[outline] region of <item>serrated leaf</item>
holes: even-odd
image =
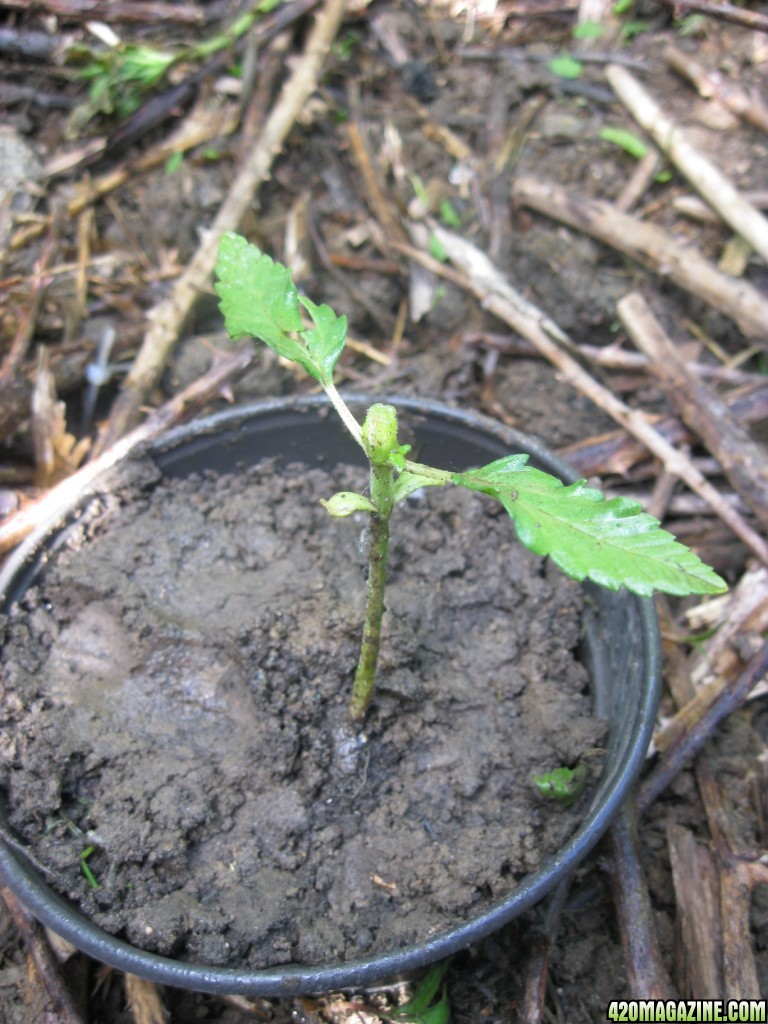
[[[330,515],[341,518],[348,516],[358,511],[377,512],[376,506],[365,496],[356,492],[345,491],[336,493],[329,499],[320,499],[320,503],[324,506]]]
[[[658,520],[644,512],[639,502],[622,497],[606,500],[603,494],[582,480],[567,486],[557,478],[527,465],[527,455],[512,455],[472,472],[454,475],[454,483],[494,496],[502,503],[514,522],[519,539],[536,554],[549,556],[569,576],[580,581],[588,578],[609,589],[616,590],[623,586],[639,596],[649,596],[656,590],[679,596],[696,593],[721,593],[727,589],[725,582],[692,552],[661,527]]]
[[[328,306],[317,306],[309,300],[299,296],[288,269],[237,234],[226,232],[220,243],[216,268],[217,281],[215,286],[227,330],[233,339],[248,337],[259,338],[280,355],[303,366],[305,370],[322,384],[331,384],[333,368],[344,346],[347,325],[344,317],[338,318]],[[315,329],[305,329],[299,307],[300,300],[315,324]]]
[[[334,367],[345,345],[347,332],[347,320],[345,316],[338,317],[328,305],[324,304],[318,306],[306,296],[300,296],[299,300],[309,314],[315,326],[314,330],[310,329],[300,332],[312,358],[324,371],[327,382],[332,380]]]

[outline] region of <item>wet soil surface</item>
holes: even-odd
[[[541,800],[530,776],[575,762],[602,739],[603,725],[591,717],[586,673],[575,657],[580,631],[580,588],[521,548],[503,511],[487,499],[458,490],[423,492],[395,514],[379,689],[361,737],[346,724],[346,703],[355,663],[364,600],[363,521],[329,519],[318,499],[340,489],[365,488],[361,471],[289,468],[280,476],[268,464],[234,476],[207,475],[156,485],[150,480],[88,515],[7,626],[10,642],[3,671],[6,739],[1,776],[10,793],[11,823],[63,888],[98,924],[149,950],[215,964],[314,964],[396,949],[436,933],[508,893],[574,832],[583,802],[567,810]],[[94,889],[80,868],[84,849],[93,846],[87,863],[99,885]]]

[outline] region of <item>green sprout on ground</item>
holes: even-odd
[[[708,566],[669,533],[634,500],[622,497],[609,499],[582,480],[569,485],[529,464],[528,454],[511,454],[485,466],[456,473],[409,460],[410,446],[399,442],[397,412],[393,406],[375,402],[360,424],[335,387],[332,374],[346,342],[347,320],[298,292],[287,269],[241,237],[231,232],[223,236],[218,252],[216,289],[228,333],[234,340],[252,336],[263,341],[279,355],[302,366],[320,384],[352,437],[363,451],[371,468],[368,493],[340,492],[323,502],[330,515],[341,518],[359,512],[371,515],[367,595],[361,650],[352,688],[348,717],[359,726],[372,699],[381,639],[391,515],[395,507],[423,487],[457,485],[498,500],[509,514],[521,542],[536,554],[549,557],[568,575],[578,581],[588,580],[614,591],[623,587],[644,598],[656,591],[677,595],[723,593],[728,585]]]
[[[68,51],[68,60],[82,64],[76,77],[89,82],[88,101],[76,109],[72,127],[80,131],[97,113],[125,119],[136,111],[147,96],[166,79],[173,68],[182,63],[197,64],[232,46],[247,33],[258,18],[278,5],[282,0],[260,0],[249,9],[240,14],[228,28],[194,44],[177,50],[166,50],[142,43],[123,42],[115,37],[107,48],[99,50],[84,45],[74,46]]]
[[[451,957],[432,968],[420,982],[411,998],[397,1009],[388,1011],[387,1018],[398,1024],[448,1024],[450,1017],[450,1005],[444,977],[452,961]]]
[[[562,806],[567,807],[576,802],[584,791],[593,771],[593,763],[600,763],[605,752],[602,748],[592,748],[583,752],[575,767],[571,769],[566,766],[559,767],[549,772],[533,776],[531,781],[538,793],[547,800],[554,801]]]

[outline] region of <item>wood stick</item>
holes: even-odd
[[[737,82],[727,80],[721,71],[706,68],[689,55],[669,44],[664,50],[663,57],[670,68],[692,83],[703,98],[713,99],[721,104],[734,114],[768,134],[768,108],[758,98],[750,96]]]
[[[682,246],[660,228],[620,212],[612,204],[573,194],[554,183],[523,177],[515,181],[512,192],[514,200],[588,234],[625,253],[725,314],[735,321],[746,337],[764,342],[768,341],[768,300],[747,282],[735,280],[720,272],[692,246]]]
[[[569,875],[557,886],[549,900],[542,928],[536,928],[526,943],[528,950],[523,970],[524,974],[522,1007],[520,1019],[520,1024],[540,1024],[544,1017],[545,1003],[549,970],[550,953],[555,944],[557,931],[561,914],[571,887],[573,877]]]
[[[679,710],[658,729],[654,737],[655,749],[663,755],[684,737],[722,695],[728,681],[740,673],[743,662],[742,654],[750,636],[756,640],[768,630],[768,570],[763,566],[748,569],[734,589],[717,602],[708,602],[704,610],[714,609],[716,617],[692,622],[692,628],[709,628],[719,626],[712,638],[707,641],[703,652],[687,665],[685,676],[690,688],[684,699],[678,701]]]
[[[161,2],[157,0],[35,0],[35,9],[66,20],[83,21],[98,20],[108,22],[139,23],[155,24],[165,22],[187,25],[202,25],[209,19],[204,10],[193,4],[186,5]],[[22,11],[30,10],[30,0],[3,0],[2,7]]]
[[[696,766],[696,777],[713,839],[713,847],[719,872],[720,894],[723,985],[721,991],[724,999],[744,999],[759,998],[761,994],[753,951],[750,916],[752,890],[756,884],[763,884],[768,880],[765,866],[757,859],[762,851],[755,848],[753,840],[746,847],[734,825],[735,817],[730,806],[726,805],[721,787],[716,779],[709,760],[701,757]]]
[[[649,134],[659,148],[731,228],[749,243],[756,252],[768,263],[768,220],[736,190],[731,181],[721,172],[687,140],[681,128],[666,115],[640,82],[627,69],[614,64],[606,68],[606,77],[616,94],[635,119]]]
[[[135,1024],[165,1024],[167,1017],[159,988],[152,982],[129,973],[125,973],[124,980],[127,999]]]
[[[558,453],[585,476],[613,473],[625,474],[638,463],[647,459],[647,449],[621,429],[593,437],[558,449]],[[768,382],[758,382],[753,385],[724,396],[724,400],[731,416],[744,426],[768,418]],[[688,441],[692,438],[685,427],[677,418],[669,416],[648,419],[660,434],[671,444],[678,445]]]
[[[708,848],[697,841],[693,832],[671,820],[666,830],[684,959],[682,972],[685,983],[684,995],[693,998],[721,998],[723,989],[722,976],[722,923],[720,911],[720,880],[714,857]]]
[[[36,262],[28,300],[19,322],[14,339],[0,367],[0,400],[3,400],[3,393],[13,386],[19,369],[34,335],[37,315],[46,289],[51,282],[49,271],[58,251],[63,218],[59,210],[51,220],[50,232],[39,258]]]
[[[717,223],[719,219],[716,214],[704,201],[694,194],[688,194],[673,198],[672,207],[676,212],[686,217],[706,223]],[[768,191],[753,191],[744,193],[747,200],[760,209],[768,209]]]
[[[84,1024],[84,1018],[76,1007],[72,998],[61,976],[59,966],[42,929],[22,905],[10,889],[3,887],[0,893],[13,919],[14,924],[24,943],[27,952],[33,962],[40,980],[51,1003],[57,1024]]]
[[[768,642],[750,660],[745,669],[721,691],[720,695],[705,711],[694,725],[669,747],[656,766],[641,785],[637,797],[638,810],[642,814],[648,809],[658,796],[690,761],[697,755],[720,723],[743,704],[750,692],[768,671]]]
[[[608,834],[608,844],[611,854],[610,877],[625,957],[629,987],[633,998],[648,999],[668,999],[675,995],[663,964],[653,921],[653,912],[647,885],[640,860],[636,810],[630,797]]]
[[[686,12],[697,12],[735,24],[756,30],[768,32],[768,15],[751,11],[722,0],[655,0],[653,1],[673,10],[677,17]]]
[[[649,359],[649,367],[661,383],[668,400],[691,430],[700,437],[717,460],[736,491],[743,497],[765,529],[768,529],[768,459],[765,451],[731,415],[726,405],[690,371],[640,293],[631,293],[616,303],[619,317],[634,343]]]
[[[768,565],[768,544],[722,497],[685,455],[674,448],[657,432],[642,413],[629,407],[590,375],[570,353],[564,350],[560,341],[564,333],[555,325],[550,329],[551,320],[509,285],[504,277],[478,248],[434,222],[430,222],[430,227],[451,260],[464,268],[464,275],[449,269],[451,279],[460,283],[477,297],[484,307],[532,342],[543,355],[560,370],[565,381],[587,396],[639,440],[672,472],[703,498],[757,556]],[[445,275],[445,265],[417,249],[397,245],[400,249],[440,275]]]
[[[323,63],[344,16],[345,0],[328,0],[318,15],[303,57],[286,83],[257,143],[233,184],[210,229],[203,233],[201,243],[185,273],[175,281],[170,294],[148,313],[149,329],[120,395],[114,403],[106,430],[96,450],[102,453],[133,425],[147,396],[156,385],[183,327],[201,292],[206,287],[216,263],[219,242],[224,233],[237,228],[261,183],[267,178],[271,167],[297,117],[315,88]]]
[[[86,492],[99,475],[115,466],[128,456],[142,450],[168,429],[195,414],[200,407],[221,391],[222,387],[251,366],[254,358],[254,348],[248,345],[229,356],[220,359],[209,372],[152,413],[145,422],[97,457],[51,489],[44,497],[28,505],[0,525],[0,554],[12,549],[37,526],[67,509],[79,493]]]

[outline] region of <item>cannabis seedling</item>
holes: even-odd
[[[527,454],[513,454],[476,469],[454,473],[408,460],[410,446],[398,443],[396,409],[378,402],[370,407],[361,425],[333,385],[333,371],[346,342],[347,319],[299,294],[287,270],[242,237],[230,232],[223,237],[218,253],[216,289],[228,333],[235,339],[256,336],[281,356],[299,364],[318,381],[370,464],[370,493],[340,492],[322,503],[332,516],[343,517],[359,511],[371,514],[367,600],[361,650],[348,713],[353,722],[361,723],[372,697],[380,644],[386,575],[390,516],[395,506],[423,487],[453,484],[491,496],[501,502],[514,523],[519,540],[536,554],[550,557],[568,575],[577,580],[589,579],[614,591],[623,586],[640,596],[650,596],[655,589],[674,595],[720,593],[727,589],[723,580],[633,500],[621,497],[609,499],[582,480],[567,486],[558,479],[529,465]],[[302,306],[312,325],[304,322]]]

